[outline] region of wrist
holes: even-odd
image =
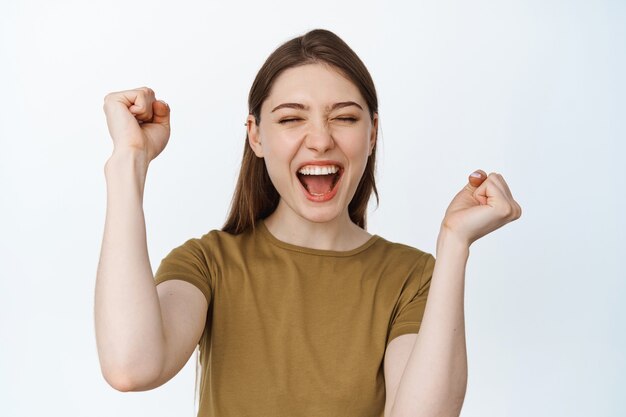
[[[469,248],[471,244],[467,239],[461,236],[457,233],[449,229],[444,226],[442,226],[438,235],[436,251],[439,253],[445,248],[447,250],[451,250],[457,253],[461,253],[469,257]]]
[[[148,169],[149,163],[144,152],[132,149],[119,150],[115,149],[105,164],[105,175],[108,176],[121,171],[126,171],[130,170],[145,177]]]
[[[142,197],[149,163],[146,160],[145,156],[141,152],[133,151],[114,151],[105,164],[104,170],[108,191],[118,190],[121,188],[133,188],[137,190]]]

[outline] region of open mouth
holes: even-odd
[[[343,173],[343,168],[338,168],[337,172],[317,173],[306,173],[298,172],[297,177],[307,192],[312,196],[323,196],[332,192],[337,184]]]

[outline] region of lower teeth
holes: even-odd
[[[327,191],[328,192],[322,193],[314,193],[309,191],[308,188],[305,187],[308,193],[314,196],[321,196],[326,194],[330,192],[331,190],[332,192],[332,189]]]

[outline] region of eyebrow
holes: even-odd
[[[303,110],[309,110],[309,107],[304,105],[300,103],[282,103],[274,108],[271,112],[272,113],[277,110],[283,108],[293,108]],[[328,111],[332,111],[336,109],[351,106],[357,106],[359,109],[364,110],[358,103],[351,101],[347,101],[343,102],[340,102],[333,104]]]

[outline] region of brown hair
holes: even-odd
[[[322,29],[316,29],[282,44],[269,56],[257,74],[249,93],[248,100],[249,114],[254,116],[256,124],[260,124],[260,115],[262,104],[268,96],[275,80],[286,69],[308,64],[321,63],[329,65],[340,72],[356,85],[368,106],[371,120],[378,111],[378,102],[374,83],[366,67],[353,50],[340,38],[332,32]],[[268,217],[278,206],[280,196],[271,181],[263,159],[256,156],[249,145],[246,133],[242,163],[235,191],[231,203],[230,212],[222,230],[232,234],[240,234],[255,226],[255,221]],[[348,207],[350,219],[361,228],[366,229],[366,211],[370,195],[374,192],[378,205],[379,199],[375,181],[375,165],[376,147],[375,143],[366,165],[362,178]]]

